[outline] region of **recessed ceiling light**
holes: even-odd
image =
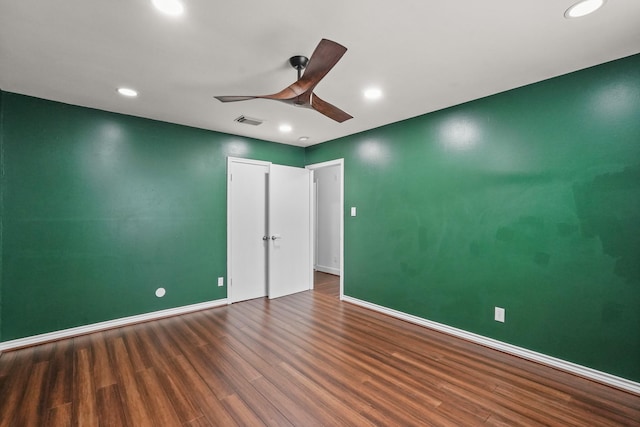
[[[138,94],[138,92],[130,88],[126,88],[122,87],[117,89],[118,93],[124,96],[129,97],[136,97]]]
[[[305,136],[302,136],[298,138],[298,141],[301,142],[305,142],[309,140],[309,137]]]
[[[564,14],[565,18],[575,18],[584,16],[594,12],[603,6],[606,0],[583,0],[577,3],[576,3],[567,9]]]
[[[176,16],[181,15],[184,11],[184,7],[182,3],[178,0],[152,0],[153,5],[160,11],[166,14]]]
[[[364,91],[364,94],[365,98],[372,100],[379,99],[382,95],[382,91],[378,88],[369,88]]]
[[[282,132],[287,133],[292,131],[292,127],[290,125],[286,124],[283,124],[279,126],[279,130]]]

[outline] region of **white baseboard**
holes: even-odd
[[[595,381],[633,393],[640,395],[640,383],[570,362],[483,336],[402,312],[343,295],[341,299],[346,302],[366,308],[403,320],[460,338],[529,360],[549,366]]]
[[[320,265],[315,265],[315,270],[326,273],[340,276],[340,269],[338,268],[329,267]]]
[[[87,334],[100,331],[129,325],[188,313],[216,307],[228,304],[227,298],[223,299],[211,301],[173,308],[132,316],[71,328],[38,335],[2,342],[0,342],[0,352],[41,344],[53,341]]]

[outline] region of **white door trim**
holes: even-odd
[[[313,170],[331,166],[339,166],[340,170],[340,180],[339,185],[340,189],[339,196],[340,200],[339,204],[340,208],[340,219],[339,223],[340,231],[340,240],[339,244],[340,250],[339,264],[340,272],[340,299],[344,299],[344,213],[345,215],[344,206],[344,158],[308,165],[305,168]],[[315,231],[312,235],[311,247],[315,249]],[[312,198],[313,205],[311,211],[311,212],[315,212],[316,206],[316,200]]]

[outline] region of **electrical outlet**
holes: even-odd
[[[224,284],[224,278],[222,277],[218,277],[218,282],[217,280],[218,287],[222,287]]]
[[[500,307],[495,307],[494,317],[495,321],[496,321],[504,323],[505,321],[505,309]]]

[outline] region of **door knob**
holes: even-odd
[[[263,235],[262,240],[265,241],[269,240],[269,236],[264,236]]]
[[[275,241],[276,240],[281,238],[281,236],[279,235],[275,235],[271,236],[271,239]]]

